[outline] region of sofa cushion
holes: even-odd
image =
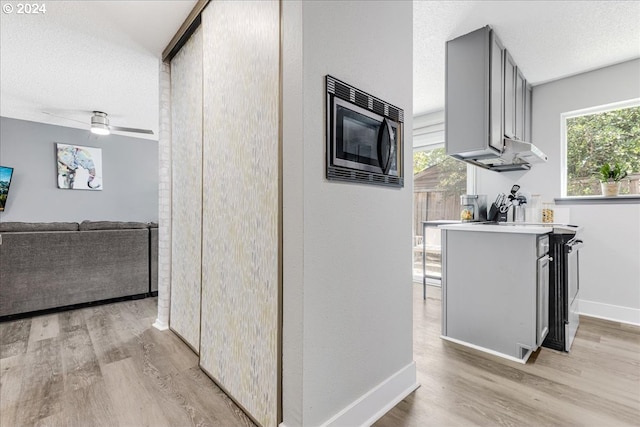
[[[55,231],[79,231],[79,224],[75,222],[47,222],[43,223],[27,222],[0,222],[0,232],[32,232]]]
[[[148,228],[148,224],[141,222],[132,222],[110,221],[90,221],[86,220],[81,223],[79,227],[80,231],[101,230],[111,230],[134,229],[144,229]]]
[[[3,233],[0,248],[0,317],[93,302],[144,294],[149,293],[149,229],[124,229],[118,230],[56,232]]]

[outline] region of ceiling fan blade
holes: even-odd
[[[142,129],[130,128],[124,127],[114,126],[110,125],[110,130],[115,131],[129,132],[136,133],[150,134],[152,135],[154,134],[152,130]]]
[[[55,117],[68,120],[73,121],[84,124],[85,125],[87,124],[86,121],[82,121],[74,119],[68,117],[62,116],[45,111],[42,111],[42,113]]]

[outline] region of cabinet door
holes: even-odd
[[[516,68],[515,81],[515,117],[514,121],[515,129],[515,137],[520,140],[525,140],[525,133],[524,129],[525,125],[525,85],[526,85],[524,77],[519,67]]]
[[[525,84],[525,89],[524,112],[524,140],[528,142],[532,142],[532,88],[530,84]]]
[[[489,113],[490,126],[489,145],[501,152],[503,147],[503,125],[504,75],[503,54],[504,50],[494,31],[490,32],[490,97],[489,101],[490,105],[490,115]]]
[[[549,267],[550,257],[547,255],[539,259],[537,265],[537,300],[536,345],[541,346],[549,330]]]
[[[516,66],[508,51],[505,50],[504,77],[504,135],[510,138],[514,138],[516,136],[515,131],[515,84]]]

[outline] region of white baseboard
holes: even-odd
[[[640,309],[614,305],[584,300],[580,298],[579,305],[579,314],[585,316],[599,318],[612,321],[640,326]]]
[[[322,425],[324,427],[355,426],[370,426],[411,393],[416,390],[419,386],[417,382],[415,362],[412,362],[372,389],[338,413]]]
[[[321,427],[336,427],[340,426],[359,427],[368,427],[384,415],[406,397],[420,386],[417,382],[415,361],[412,362],[375,387],[359,398],[321,425]],[[288,427],[283,421],[278,427]]]
[[[447,336],[441,335],[440,338],[444,340],[452,342],[456,344],[464,346],[503,358],[522,364],[526,364],[526,363],[533,351],[529,350],[525,357],[521,359],[493,350],[463,341],[453,338]]]
[[[166,323],[159,320],[161,319],[156,319],[152,326],[161,331],[164,331],[169,329],[169,325]]]

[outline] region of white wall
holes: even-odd
[[[98,220],[156,222],[158,218],[158,146],[156,141],[114,134],[98,137],[85,130],[2,117],[0,128],[0,165],[15,167],[5,211],[0,213],[0,221],[44,222],[57,221],[80,222],[84,220]],[[57,169],[55,151],[55,142],[68,144],[102,148],[103,190],[99,191],[66,190],[57,188]]]
[[[640,324],[640,203],[632,205],[570,205],[572,222],[586,226],[582,237],[586,246],[580,253],[580,313],[631,323]]]
[[[283,2],[284,46],[283,180],[284,212],[283,424],[289,426],[358,425],[371,423],[416,386],[412,349],[411,237],[412,193],[411,171],[412,87],[412,3],[407,1],[349,2]],[[401,189],[330,182],[325,179],[325,74],[333,76],[402,108],[405,112],[405,187]],[[353,405],[363,397],[362,405]]]
[[[533,87],[533,115],[532,142],[548,155],[549,161],[545,164],[534,165],[530,171],[501,173],[478,170],[477,182],[479,194],[487,194],[491,200],[498,192],[508,192],[512,184],[518,183],[524,191],[542,195],[542,201],[551,201],[561,195],[561,113],[640,97],[640,59],[619,64]],[[585,227],[584,239],[585,245],[581,261],[581,311],[585,314],[640,324],[640,203],[634,204],[568,205],[571,222]]]

